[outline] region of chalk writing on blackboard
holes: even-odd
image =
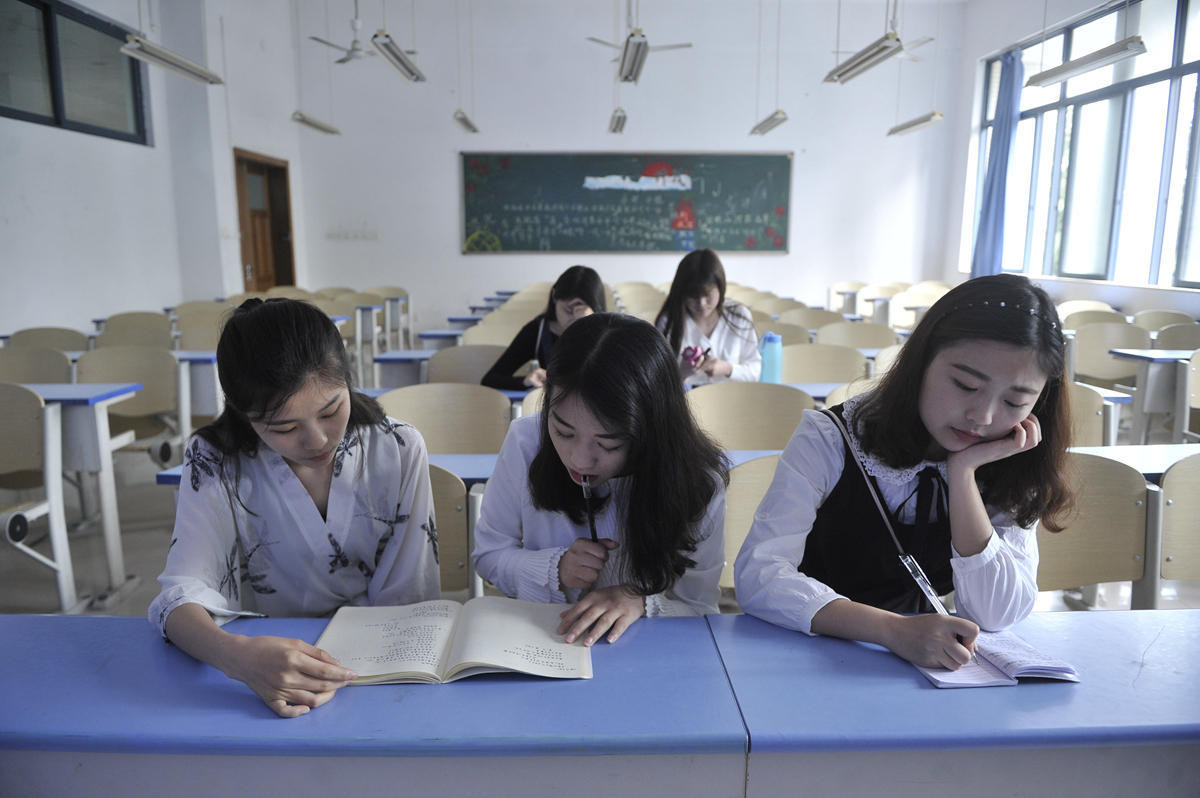
[[[791,154],[683,155],[649,154],[524,154],[462,153],[464,211],[463,252],[570,251],[685,251],[700,247],[728,250],[783,252],[787,250]]]

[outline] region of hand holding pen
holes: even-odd
[[[940,619],[936,622],[930,620],[920,623],[924,627],[930,627],[929,632],[933,634],[930,643],[935,650],[939,645],[938,640],[952,633],[956,643],[967,651],[969,659],[960,662],[961,652],[953,649],[947,650],[948,640],[941,639],[942,652],[940,656],[936,650],[930,655],[938,660],[936,664],[949,669],[956,669],[967,662],[974,661],[975,640],[979,630],[977,625],[968,620],[951,616],[918,562],[911,554],[900,555],[900,560]],[[918,617],[931,618],[927,615]]]
[[[590,538],[577,538],[560,559],[558,569],[560,586],[564,589],[586,590],[591,588],[597,580],[611,550],[615,549],[617,543],[609,539],[598,539],[592,505],[592,492],[589,477],[585,475],[581,478],[581,483],[589,525]]]

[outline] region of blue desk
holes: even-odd
[[[1179,361],[1187,361],[1193,354],[1193,350],[1127,349],[1109,349],[1110,354],[1116,357],[1135,361],[1138,368],[1133,396],[1132,419],[1132,443],[1139,444],[1146,443],[1151,415],[1176,410],[1177,381],[1187,379],[1187,366],[1179,367]],[[1187,427],[1188,415],[1185,404],[1183,413],[1176,412],[1175,424],[1172,433],[1172,440],[1179,441],[1183,439],[1182,433]]]
[[[433,349],[402,349],[400,350],[391,350],[375,355],[374,360],[379,387],[395,388],[427,382],[427,363],[437,350]]]
[[[143,618],[36,616],[0,616],[0,675],[11,688],[0,691],[0,795],[286,795],[290,796],[505,795],[605,796],[646,794],[731,796],[744,794],[746,733],[704,618],[640,619],[617,643],[593,648],[593,680],[554,680],[512,675],[486,675],[446,685],[381,685],[344,688],[328,704],[299,719],[278,719],[248,688],[166,644]],[[279,634],[314,641],[326,622],[320,619],[255,619],[234,621],[225,628],[245,634]]]
[[[453,315],[447,317],[447,321],[452,324],[460,324],[467,328],[480,322],[485,316],[482,314],[471,314],[469,315]]]
[[[1035,647],[1070,662],[1080,671],[1081,683],[1041,682],[994,688],[936,689],[909,663],[877,647],[784,630],[749,616],[709,616],[709,621],[749,733],[748,795],[912,796],[1015,795],[1193,795],[1200,780],[1200,682],[1192,678],[1200,652],[1200,610],[1037,613],[1014,628],[1017,633]]]
[[[417,337],[422,341],[422,345],[430,344],[432,348],[436,349],[441,347],[458,345],[464,331],[463,329],[426,330],[418,333]]]

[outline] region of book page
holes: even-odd
[[[567,644],[555,633],[566,605],[537,603],[495,596],[485,596],[470,600],[463,609],[449,654],[449,671],[447,679],[471,674],[458,672],[467,668],[475,672],[484,672],[475,668],[511,670],[545,677],[568,678],[592,678],[591,651],[579,643]]]
[[[1012,677],[1025,676],[1038,676],[1077,680],[1075,669],[1068,663],[1040,652],[1014,633],[1006,632],[981,632],[978,637],[978,650],[1001,670]]]
[[[916,666],[936,687],[980,687],[1017,685],[1017,681],[1011,678],[980,656],[977,656],[957,670],[950,670],[943,668],[930,668]]]
[[[359,684],[385,680],[391,674],[421,674],[431,681],[438,681],[445,659],[445,651],[462,605],[454,601],[436,600],[401,606],[355,607],[346,606],[339,609],[315,645],[333,655],[343,666],[355,671],[360,676],[352,683]]]

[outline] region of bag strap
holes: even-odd
[[[901,557],[906,557],[907,555],[894,530],[889,513],[886,510],[876,488],[874,481],[867,473],[864,466],[855,453],[850,438],[848,431],[840,417],[835,413],[827,409],[822,412],[832,420],[845,441],[847,454],[854,462],[860,471],[888,531]]]

